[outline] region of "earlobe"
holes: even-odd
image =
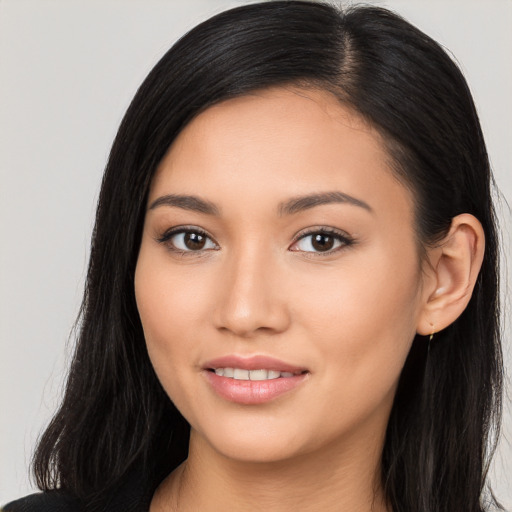
[[[482,264],[485,246],[485,236],[480,222],[471,214],[462,214],[453,218],[449,232],[439,244],[429,252],[430,271],[428,273],[429,286],[425,288],[425,295],[422,309],[418,321],[417,330],[418,334],[427,335],[440,331],[454,322],[462,313],[469,302]]]

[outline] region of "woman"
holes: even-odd
[[[41,440],[33,463],[39,487],[47,492],[9,504],[4,510],[264,510],[481,511],[491,507],[484,489],[491,431],[499,423],[502,369],[498,325],[497,239],[490,192],[491,174],[477,115],[464,77],[438,44],[400,18],[381,8],[361,7],[340,12],[328,5],[305,2],[272,2],[244,6],[218,15],[192,30],[163,57],[142,85],[127,112],[113,146],[100,195],[78,342],[63,403]]]

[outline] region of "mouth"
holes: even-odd
[[[212,390],[219,396],[227,401],[245,405],[254,405],[269,402],[296,389],[308,380],[309,370],[266,356],[252,356],[248,358],[233,355],[216,359],[205,364],[202,372]]]
[[[209,368],[208,371],[213,372],[218,376],[224,377],[236,380],[255,381],[261,381],[272,380],[282,378],[288,378],[307,373],[307,370],[294,372],[273,370],[269,369],[259,369],[249,370],[241,368],[234,368],[228,367],[224,368]]]

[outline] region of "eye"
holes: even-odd
[[[199,228],[177,227],[166,231],[162,236],[157,239],[158,242],[166,245],[168,249],[174,252],[182,254],[191,253],[201,253],[208,250],[219,250],[218,246],[208,235],[208,234]],[[296,251],[322,254],[330,254],[338,250],[353,244],[354,240],[344,233],[330,228],[324,228],[308,232],[301,235],[293,245],[291,250]]]
[[[291,250],[316,253],[325,253],[330,254],[338,250],[353,244],[354,240],[342,232],[331,228],[327,229],[324,228],[308,232],[300,236],[298,240],[294,244]]]
[[[180,253],[186,253],[201,252],[207,250],[218,249],[218,247],[205,232],[197,228],[186,228],[180,227],[178,228],[173,228],[167,231],[160,237],[156,240],[159,242],[166,245],[170,250]]]

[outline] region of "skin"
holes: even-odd
[[[420,261],[414,226],[414,196],[390,171],[389,159],[379,133],[327,92],[292,88],[273,88],[221,103],[206,110],[185,127],[163,159],[152,182],[135,280],[136,299],[151,360],[165,391],[191,425],[190,457],[161,484],[152,501],[151,511],[193,510],[352,511],[388,511],[380,484],[380,459],[385,431],[398,379],[415,334],[429,334],[450,324],[467,305],[483,254],[483,234],[477,220],[467,214],[455,219],[446,241],[428,252],[428,261]],[[308,370],[307,378],[295,389],[265,404],[240,406],[217,395],[204,377],[203,366],[209,359],[227,355],[267,355]],[[278,214],[278,205],[298,195],[339,191],[367,204],[367,208],[351,202],[323,204],[286,215]],[[169,194],[195,195],[216,205],[219,216],[154,202]],[[170,227],[200,228],[210,238],[201,250],[183,244],[182,235],[161,241]],[[317,233],[323,228],[339,230],[350,242],[335,241],[332,250],[323,252],[313,245],[311,236],[297,240],[307,231]]]

